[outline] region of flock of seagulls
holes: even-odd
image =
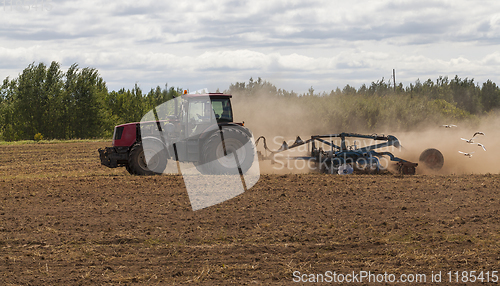
[[[486,151],[486,147],[482,144],[478,142],[474,142],[475,139],[477,135],[480,135],[485,136],[485,133],[483,132],[478,131],[473,134],[472,138],[469,139],[463,138],[460,139],[463,140],[470,144],[475,144],[480,147],[485,151]],[[473,152],[466,153],[466,152],[459,151],[459,153],[464,154],[462,155],[467,156],[470,158],[472,157]]]
[[[485,136],[485,133],[480,131],[478,131],[473,134],[472,138],[468,139],[464,138],[460,138],[470,144],[475,144],[480,147],[485,151],[486,151],[486,147],[482,144],[474,141],[475,140],[477,135],[480,135]],[[475,152],[468,152],[470,153],[459,151],[457,151],[461,154],[470,158],[473,156],[471,155]],[[452,124],[448,124],[446,125],[441,125],[441,127],[448,128],[459,127],[456,125]]]
[[[475,143],[474,140],[476,135],[486,135],[482,132],[475,132],[472,138],[470,139],[460,138],[470,144],[477,144],[477,146],[482,147],[483,150],[486,151],[486,149],[484,145],[480,143]],[[471,154],[470,152],[469,154]]]

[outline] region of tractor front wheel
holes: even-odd
[[[128,163],[125,165],[126,170],[130,173],[130,174],[135,175],[134,170],[131,169]]]
[[[127,170],[130,174],[141,175],[147,175],[162,174],[166,167],[167,163],[167,156],[166,151],[161,144],[154,142],[148,142],[145,149],[142,143],[136,143],[131,149],[129,154],[129,158]]]

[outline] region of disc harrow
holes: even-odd
[[[411,162],[398,157],[387,151],[377,151],[377,149],[392,147],[402,150],[402,147],[398,139],[392,135],[379,135],[377,134],[367,135],[352,133],[337,133],[339,134],[316,135],[307,140],[303,140],[298,136],[291,146],[285,140],[279,149],[274,151],[269,149],[265,137],[261,136],[255,141],[257,146],[261,139],[263,141],[264,153],[257,151],[260,160],[268,160],[275,161],[276,154],[308,144],[308,155],[304,156],[289,157],[286,159],[305,160],[313,162],[319,167],[320,172],[332,174],[350,174],[354,172],[377,173],[387,169],[389,161],[395,162],[396,168],[400,174],[415,174],[418,163]],[[444,158],[439,150],[435,149],[426,149],[420,157],[420,161],[428,168],[434,170],[439,170],[443,166]],[[355,140],[352,145],[348,145],[346,138],[368,139],[376,142],[374,144],[363,147],[358,146]],[[340,144],[338,144],[340,138]]]

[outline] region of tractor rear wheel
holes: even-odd
[[[161,144],[154,142],[148,142],[146,150],[141,143],[136,143],[131,149],[129,155],[128,167],[127,169],[130,174],[141,175],[147,175],[162,174],[166,167],[167,163],[167,156],[166,151]],[[150,158],[148,162],[146,158]]]
[[[199,168],[203,173],[210,174],[239,174],[239,172],[246,173],[252,165],[254,160],[254,146],[249,136],[242,131],[236,128],[222,128],[222,136],[220,131],[214,132],[203,144],[201,157],[202,159],[201,165]]]

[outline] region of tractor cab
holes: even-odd
[[[180,112],[178,116],[181,128],[182,137],[186,138],[198,135],[202,133],[209,128],[220,124],[233,122],[233,117],[231,105],[231,95],[227,95],[219,93],[212,93],[208,94],[187,94],[182,96],[183,101],[182,102]]]
[[[150,126],[152,123],[159,122],[162,131],[152,126],[157,135],[152,137],[162,138],[164,145],[169,147],[175,145],[177,149],[176,153],[177,160],[191,162],[200,160],[200,147],[204,140],[214,132],[220,132],[221,125],[234,125],[231,103],[231,95],[219,93],[209,93],[205,94],[186,94],[168,101],[160,105],[155,109],[156,113],[152,112],[148,113],[141,122],[141,135],[144,126]],[[171,156],[176,152],[168,152]]]
[[[184,99],[183,104],[182,116],[186,116],[195,121],[207,121],[214,120],[218,123],[227,122],[233,122],[232,110],[230,98],[233,96],[220,93],[210,93],[208,94],[187,94],[181,97]]]

